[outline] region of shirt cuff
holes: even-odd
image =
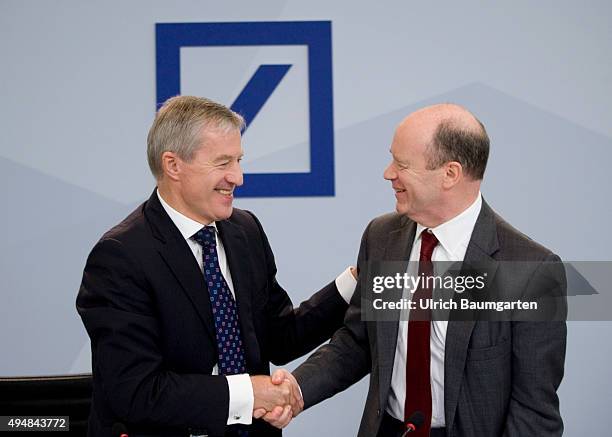
[[[347,304],[350,304],[351,299],[355,290],[357,282],[350,271],[350,267],[349,267],[337,277],[335,281],[336,286],[340,294]]]
[[[254,398],[251,380],[249,374],[240,374],[236,375],[226,375],[228,383],[229,391],[229,411],[227,425],[240,424],[250,425],[252,421],[254,402]]]

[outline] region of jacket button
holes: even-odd
[[[377,416],[380,416],[380,409],[377,409]]]

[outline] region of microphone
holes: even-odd
[[[128,437],[128,432],[126,427],[123,423],[119,422],[117,422],[113,424],[111,432],[112,437]]]
[[[423,424],[425,420],[424,414],[420,411],[416,411],[409,417],[405,424],[406,428],[404,432],[400,437],[407,437],[407,434],[414,432],[420,428]]]

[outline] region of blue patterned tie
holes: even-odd
[[[216,331],[216,337],[218,353],[218,366],[220,375],[230,375],[246,373],[246,364],[242,338],[236,304],[228,285],[220,270],[215,237],[215,228],[207,226],[196,233],[192,238],[202,246],[203,252],[203,264],[204,276],[208,289]]]

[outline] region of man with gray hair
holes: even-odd
[[[260,222],[251,212],[233,208],[234,190],[243,184],[241,134],[243,118],[224,106],[204,98],[181,96],[169,99],[158,112],[148,135],[148,162],[158,185],[148,200],[101,238],[88,257],[76,306],[90,337],[92,349],[93,395],[88,435],[95,437],[110,436],[124,426],[129,434],[165,435],[256,436],[280,435],[280,430],[252,417],[254,409],[273,411],[279,418],[270,422],[279,427],[301,407],[301,392],[287,380],[275,386],[270,380],[270,363],[284,364],[304,354],[328,339],[341,324],[354,288],[354,280],[349,269],[295,309],[284,289],[277,283],[274,256]]]
[[[290,378],[301,387],[305,408],[313,406],[370,374],[369,390],[358,436],[396,437],[409,430],[408,435],[442,437],[488,437],[561,436],[563,429],[557,393],[563,374],[566,338],[565,313],[565,276],[557,256],[512,227],[493,211],[482,198],[480,189],[489,153],[489,138],[482,123],[464,107],[451,104],[441,104],[424,108],[409,115],[397,127],[390,150],[392,160],[384,172],[384,178],[390,182],[396,198],[396,212],[373,219],[364,232],[358,258],[359,280],[342,328],[335,333],[330,343],[320,348],[292,374],[274,374],[277,383]],[[514,293],[523,298],[540,295],[545,303],[556,303],[560,316],[529,321],[453,317],[458,313],[451,310],[448,316],[432,320],[420,306],[409,308],[409,317],[381,320],[366,318],[373,294],[366,270],[379,263],[418,261],[419,275],[433,276],[432,262],[463,262],[463,266],[486,266],[492,273],[488,280],[493,290],[503,291],[502,296]],[[432,290],[422,285],[411,298],[417,305],[432,298]],[[278,412],[265,414],[264,420],[278,420]],[[498,266],[509,262],[511,274]]]

